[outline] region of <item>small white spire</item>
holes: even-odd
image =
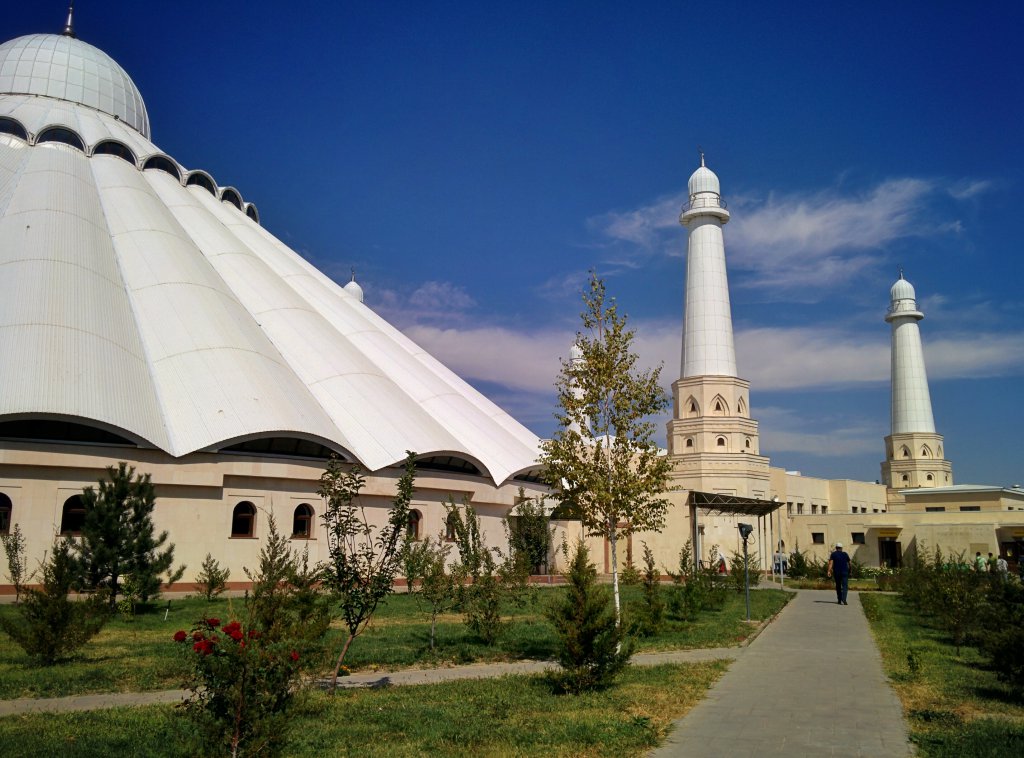
[[[76,38],[76,35],[74,31],[73,12],[73,0],[69,3],[69,7],[65,26],[62,32],[62,36],[66,36],[72,38]]]

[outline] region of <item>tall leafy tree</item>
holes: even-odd
[[[633,348],[634,332],[628,328],[613,299],[607,297],[604,282],[592,273],[589,288],[583,295],[582,329],[577,335],[578,356],[563,361],[556,383],[559,410],[555,415],[560,427],[543,444],[542,459],[549,483],[561,494],[563,512],[579,518],[589,535],[607,538],[612,561],[613,590],[617,624],[621,623],[617,547],[619,540],[635,532],[661,530],[669,502],[664,497],[670,465],[652,438],[656,427],[648,418],[666,409],[669,400],[659,384],[660,367],[644,371],[637,369],[638,358]]]
[[[116,468],[108,466],[106,478],[99,480],[96,488],[86,487],[82,495],[85,514],[80,536],[72,542],[80,585],[87,589],[108,589],[111,607],[115,607],[123,576],[131,574],[139,597],[144,601],[160,593],[161,575],[169,571],[173,563],[174,545],[168,543],[168,531],[156,534],[152,518],[155,502],[155,492],[149,474],[135,476],[135,468],[121,461]]]
[[[325,499],[325,510],[322,519],[326,528],[329,558],[323,569],[323,582],[337,597],[348,635],[337,659],[332,678],[332,690],[336,688],[338,675],[349,647],[370,621],[379,603],[393,591],[394,581],[402,565],[404,540],[408,524],[415,474],[415,454],[409,452],[386,523],[377,529],[372,524],[358,498],[366,480],[359,468],[346,468],[338,458],[332,458],[321,478],[318,493]]]

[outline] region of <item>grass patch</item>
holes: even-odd
[[[243,612],[241,599],[211,601],[196,598],[173,601],[166,622],[163,604],[129,622],[116,618],[74,658],[51,667],[38,667],[5,635],[0,632],[0,700],[22,697],[51,697],[88,693],[169,689],[181,686],[180,647],[170,641],[177,629],[188,629],[200,616],[215,616],[225,621]],[[439,620],[436,651],[429,651],[429,617],[410,595],[393,595],[380,607],[370,628],[352,644],[346,663],[352,671],[391,670],[412,667],[433,667],[469,663],[552,658],[556,642],[553,630],[543,614],[554,593],[565,591],[559,587],[538,589],[524,607],[507,607],[504,614],[515,623],[493,648],[483,644],[464,626],[461,615],[451,614]],[[660,635],[638,640],[638,651],[652,651],[735,646],[752,634],[752,627],[745,623],[744,596],[729,592],[724,609],[704,613],[692,623],[669,619]],[[761,590],[751,593],[751,617],[761,620],[773,617],[792,596],[779,591]],[[343,638],[337,623],[327,635],[325,661],[340,650]],[[631,604],[639,602],[640,587],[624,587],[623,594],[627,620]],[[1,606],[0,614],[14,614],[13,606]]]
[[[917,744],[920,755],[932,758],[961,758],[1024,755],[1024,696],[998,680],[986,661],[974,648],[963,646],[959,657],[947,633],[933,626],[905,606],[898,596],[876,594],[862,597],[862,602],[884,662],[886,670],[901,701],[911,729],[911,739]]]
[[[333,696],[318,691],[304,694],[294,712],[286,756],[320,758],[325,755],[409,757],[430,754],[459,757],[487,755],[545,756],[643,756],[664,739],[671,722],[685,714],[724,671],[727,663],[718,661],[708,663],[628,668],[614,688],[577,697],[554,695],[541,677],[517,676],[378,690],[343,691]],[[129,754],[135,756],[177,756],[184,724],[171,707],[156,706],[69,714],[36,714],[0,719],[0,742],[8,754],[31,758]]]
[[[785,580],[785,588],[793,589],[835,590],[835,584],[832,579],[824,578],[806,578],[792,579],[787,576]],[[854,579],[849,581],[849,591],[867,592],[880,591],[875,579]],[[773,582],[769,579],[764,581],[763,586],[772,586]]]

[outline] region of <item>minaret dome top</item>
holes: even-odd
[[[720,196],[720,184],[717,175],[703,164],[703,157],[702,164],[691,176],[688,183],[688,191],[691,197],[696,194],[700,193],[709,192]]]
[[[903,278],[902,273],[900,278],[894,283],[890,291],[891,300],[893,304],[901,300],[916,300],[916,293],[914,288],[910,282]]]

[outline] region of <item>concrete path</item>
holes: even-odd
[[[857,593],[850,592],[848,606],[837,605],[833,590],[801,590],[771,625],[762,632],[688,715],[676,722],[667,744],[650,754],[652,758],[705,756],[799,758],[803,756],[884,756],[890,758],[913,755],[900,703],[888,683]]]
[[[408,669],[386,672],[373,672],[359,673],[338,679],[338,688],[378,688],[390,686],[428,684],[467,679],[491,678],[511,674],[524,674],[539,673],[554,667],[554,663],[541,661],[520,661],[507,663],[477,664],[442,668]],[[189,695],[185,689],[136,693],[105,693],[44,699],[26,698],[0,701],[0,717],[27,713],[89,711],[108,708],[179,703]],[[656,665],[664,663],[694,662],[737,658],[747,648],[735,647],[673,651],[669,652],[636,654],[631,661],[636,665]],[[327,681],[321,680],[320,685],[326,685]]]

